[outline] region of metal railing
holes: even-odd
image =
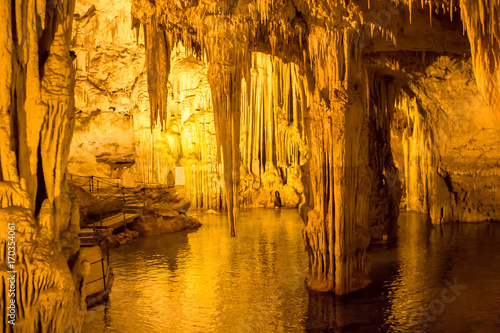
[[[110,268],[109,261],[109,252],[107,246],[106,248],[106,258],[102,257],[102,255],[101,254],[101,259],[94,262],[90,263],[90,266],[100,263],[101,263],[102,275],[102,277],[86,283],[86,286],[90,284],[98,281],[103,280],[103,287],[105,291],[107,288],[108,279],[107,279],[109,272],[109,266]],[[104,260],[106,260],[106,269],[105,267]]]
[[[122,180],[119,178],[114,178],[95,176],[94,175],[88,176],[77,175],[69,174],[70,180],[76,184],[82,187],[88,186],[88,191],[91,193],[99,194],[99,189],[106,189],[115,187],[118,188],[122,186]]]
[[[135,196],[136,193],[126,188],[122,187],[115,192],[110,194],[106,198],[101,198],[100,202],[101,204],[109,200],[113,200],[120,199],[123,204],[120,209],[120,211],[123,216],[123,220],[126,220],[127,206],[130,202],[125,195],[126,191]],[[102,211],[99,215],[99,221],[94,221],[92,225],[93,225],[94,237],[96,237],[96,233],[99,228],[103,226],[103,221],[111,215],[112,216],[111,212],[107,212],[103,217]],[[145,206],[145,201],[144,204]]]
[[[82,187],[88,186],[88,191],[91,193],[99,194],[99,189],[108,189],[114,187],[118,188],[123,187],[123,180],[120,178],[115,178],[98,176],[90,175],[91,176],[76,175],[68,173],[70,180],[76,184]],[[147,186],[149,185],[153,185],[160,188],[166,186],[166,184],[149,182],[135,181],[135,183]]]
[[[127,217],[126,215],[127,211],[130,207],[126,206],[132,201],[127,198],[126,194],[136,196],[138,193],[127,188],[118,186],[119,184],[118,179],[92,176],[76,176],[70,174],[70,178],[73,182],[75,178],[88,179],[82,186],[89,184],[89,190],[95,189],[96,193],[99,191],[99,184],[106,184],[108,189],[116,186],[117,190],[105,196],[104,191],[99,198],[99,203],[104,205],[104,202],[118,199],[122,201],[122,205],[119,210],[111,210],[104,212],[99,212],[99,216],[97,221],[95,220],[90,224],[92,227],[92,236],[94,245],[98,244],[98,237],[103,226],[103,223],[105,219],[118,214],[113,214],[119,211],[123,216],[123,221],[126,221]],[[117,180],[113,183],[106,180],[107,179]],[[147,203],[144,201],[143,206]],[[95,186],[91,185],[95,182]]]

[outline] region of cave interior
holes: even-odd
[[[26,332],[80,329],[86,309],[82,282],[88,270],[78,242],[80,219],[79,202],[68,184],[72,175],[116,178],[131,186],[168,184],[173,171],[183,169],[182,192],[193,208],[226,211],[231,235],[238,237],[239,210],[264,206],[277,191],[284,207],[298,210],[304,222],[303,243],[310,262],[305,277],[308,289],[342,295],[364,288],[370,283],[370,260],[366,251],[371,243],[396,241],[398,214],[405,209],[427,214],[432,224],[500,221],[500,111],[499,0],[317,0],[187,0],[165,1],[141,0],[17,0],[0,4],[0,73],[0,211],[2,262],[8,262],[8,225],[16,225],[17,305],[18,326]],[[2,274],[3,287],[9,285],[6,269]],[[6,318],[2,323],[3,332],[10,330]]]

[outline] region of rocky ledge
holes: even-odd
[[[197,219],[187,215],[191,202],[183,198],[174,187],[168,188],[144,188],[124,189],[123,199],[107,196],[94,196],[85,189],[71,183],[72,192],[78,197],[80,204],[80,228],[90,228],[100,225],[100,220],[107,217],[119,215],[123,213],[136,214],[132,221],[128,220],[126,224],[119,224],[103,229],[96,229],[97,243],[111,247],[116,247],[138,237],[168,233],[189,229],[196,229],[202,225]]]
[[[182,199],[177,202],[167,201],[146,205],[142,210],[141,218],[137,219],[129,225],[129,228],[134,231],[138,232],[139,235],[144,236],[175,232],[186,229],[194,229],[200,227],[201,223],[197,219],[186,214],[191,204],[190,202]]]

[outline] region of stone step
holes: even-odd
[[[135,208],[139,209],[144,207],[145,206],[144,203],[132,203],[125,205],[125,208]]]
[[[92,229],[80,229],[80,232],[78,234],[80,238],[83,237],[93,237],[94,235],[94,230]]]

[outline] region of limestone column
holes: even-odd
[[[0,292],[2,299],[0,311],[4,314],[0,323],[0,332],[17,332],[80,331],[86,309],[84,289],[89,263],[80,255],[78,235],[80,217],[77,200],[69,192],[67,186],[66,169],[74,122],[74,74],[71,54],[69,49],[75,1],[0,1],[0,63],[2,74],[0,83],[0,266],[7,268],[0,272]],[[13,299],[15,307],[13,316],[9,307]],[[15,282],[15,296],[8,293]]]
[[[307,281],[309,288],[320,291],[332,291],[340,295],[345,294],[364,287],[369,283],[366,250],[369,244],[368,222],[369,202],[372,174],[369,166],[367,138],[367,107],[366,76],[360,63],[349,57],[350,41],[347,32],[338,31],[330,36],[329,44],[338,46],[328,48],[322,45],[323,41],[319,39],[318,44],[310,46],[311,62],[323,65],[313,68],[316,86],[314,91],[313,104],[309,113],[310,122],[307,129],[311,153],[310,172],[313,199],[312,208],[307,215],[307,224],[304,230],[304,241],[311,261]],[[330,50],[325,55],[324,50]]]

